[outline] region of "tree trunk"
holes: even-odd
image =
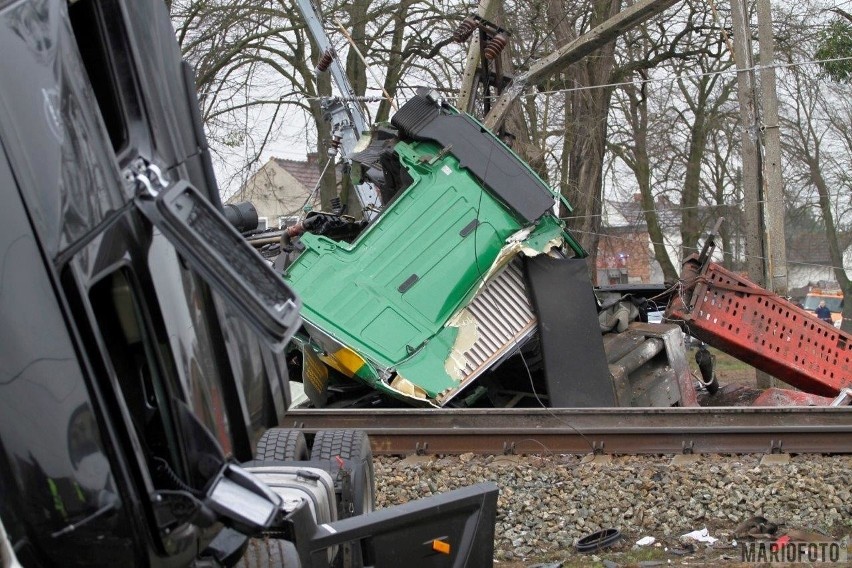
[[[690,138],[687,158],[686,173],[681,201],[681,261],[698,249],[698,240],[701,234],[701,225],[698,212],[698,206],[700,193],[701,167],[706,145],[705,112],[706,106],[703,92],[699,94],[700,99],[694,111],[695,119],[690,128]]]
[[[609,82],[615,62],[613,41],[567,69],[568,83],[579,89],[567,93],[566,132],[565,144],[569,144],[567,180],[562,183],[563,193],[574,208],[568,224],[589,254],[589,268],[593,282],[596,282],[596,260],[602,217],[602,181],[607,131],[607,119],[613,87],[594,87]],[[588,26],[595,27],[620,11],[622,0],[597,0],[593,5],[593,14]],[[557,39],[561,45],[568,38],[558,37],[565,34],[557,29]]]
[[[394,22],[389,56],[384,84],[384,88],[391,97],[395,96],[403,68],[402,54],[406,21],[411,0],[405,0],[397,5],[393,18]],[[375,122],[384,122],[390,119],[391,101],[384,99],[380,103]]]
[[[852,294],[852,281],[848,277],[843,267],[843,255],[838,243],[838,233],[831,208],[830,193],[827,182],[822,174],[819,157],[815,155],[807,155],[806,159],[812,182],[817,189],[819,196],[819,203],[824,223],[829,255],[835,276],[840,287],[843,292],[845,301],[843,307],[841,328],[845,331],[852,332]]]

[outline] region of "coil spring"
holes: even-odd
[[[499,32],[489,41],[484,50],[484,54],[487,59],[492,60],[496,58],[508,44],[508,37],[503,32]]]
[[[457,43],[462,43],[468,40],[478,25],[476,20],[469,15],[458,27],[454,32],[452,36],[452,40]]]
[[[319,60],[316,66],[316,70],[319,72],[323,72],[327,71],[332,61],[334,56],[333,52],[328,48],[322,55]]]

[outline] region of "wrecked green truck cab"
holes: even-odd
[[[551,406],[618,405],[598,328],[596,305],[584,258],[586,254],[553,212],[558,196],[515,154],[477,121],[440,101],[431,93],[422,90],[391,119],[394,129],[363,144],[358,171],[375,179],[385,201],[381,214],[350,243],[307,232],[300,237],[301,254],[283,271],[284,278],[302,297],[305,332],[299,335],[305,391],[315,406],[324,406],[331,376],[354,378],[393,398],[418,406],[446,406],[463,392],[470,398],[468,386],[526,348],[530,361],[522,361],[530,377],[522,380],[536,398],[549,399]],[[591,389],[580,377],[601,377]]]

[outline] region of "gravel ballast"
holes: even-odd
[[[706,527],[718,541],[712,545],[698,545],[719,552],[734,550],[735,530],[739,524],[757,515],[780,525],[818,532],[840,540],[852,532],[852,456],[793,456],[788,463],[761,464],[761,456],[700,456],[697,461],[678,464],[669,456],[623,456],[588,464],[589,459],[571,455],[501,457],[467,454],[459,456],[402,458],[376,457],[377,507],[386,507],[482,481],[494,481],[500,489],[495,537],[495,559],[500,562],[570,557],[576,540],[595,531],[612,527],[620,529],[624,536],[620,546],[635,549],[634,543],[643,536],[653,536],[666,551],[682,542],[681,534]]]

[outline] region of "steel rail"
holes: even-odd
[[[852,453],[852,408],[770,408],[706,407],[697,409],[678,408],[550,409],[439,409],[347,410],[333,409],[289,411],[282,426],[299,428],[309,435],[321,429],[363,429],[371,436],[373,453],[386,455],[475,453],[482,454],[592,453],[615,454],[744,453]]]

